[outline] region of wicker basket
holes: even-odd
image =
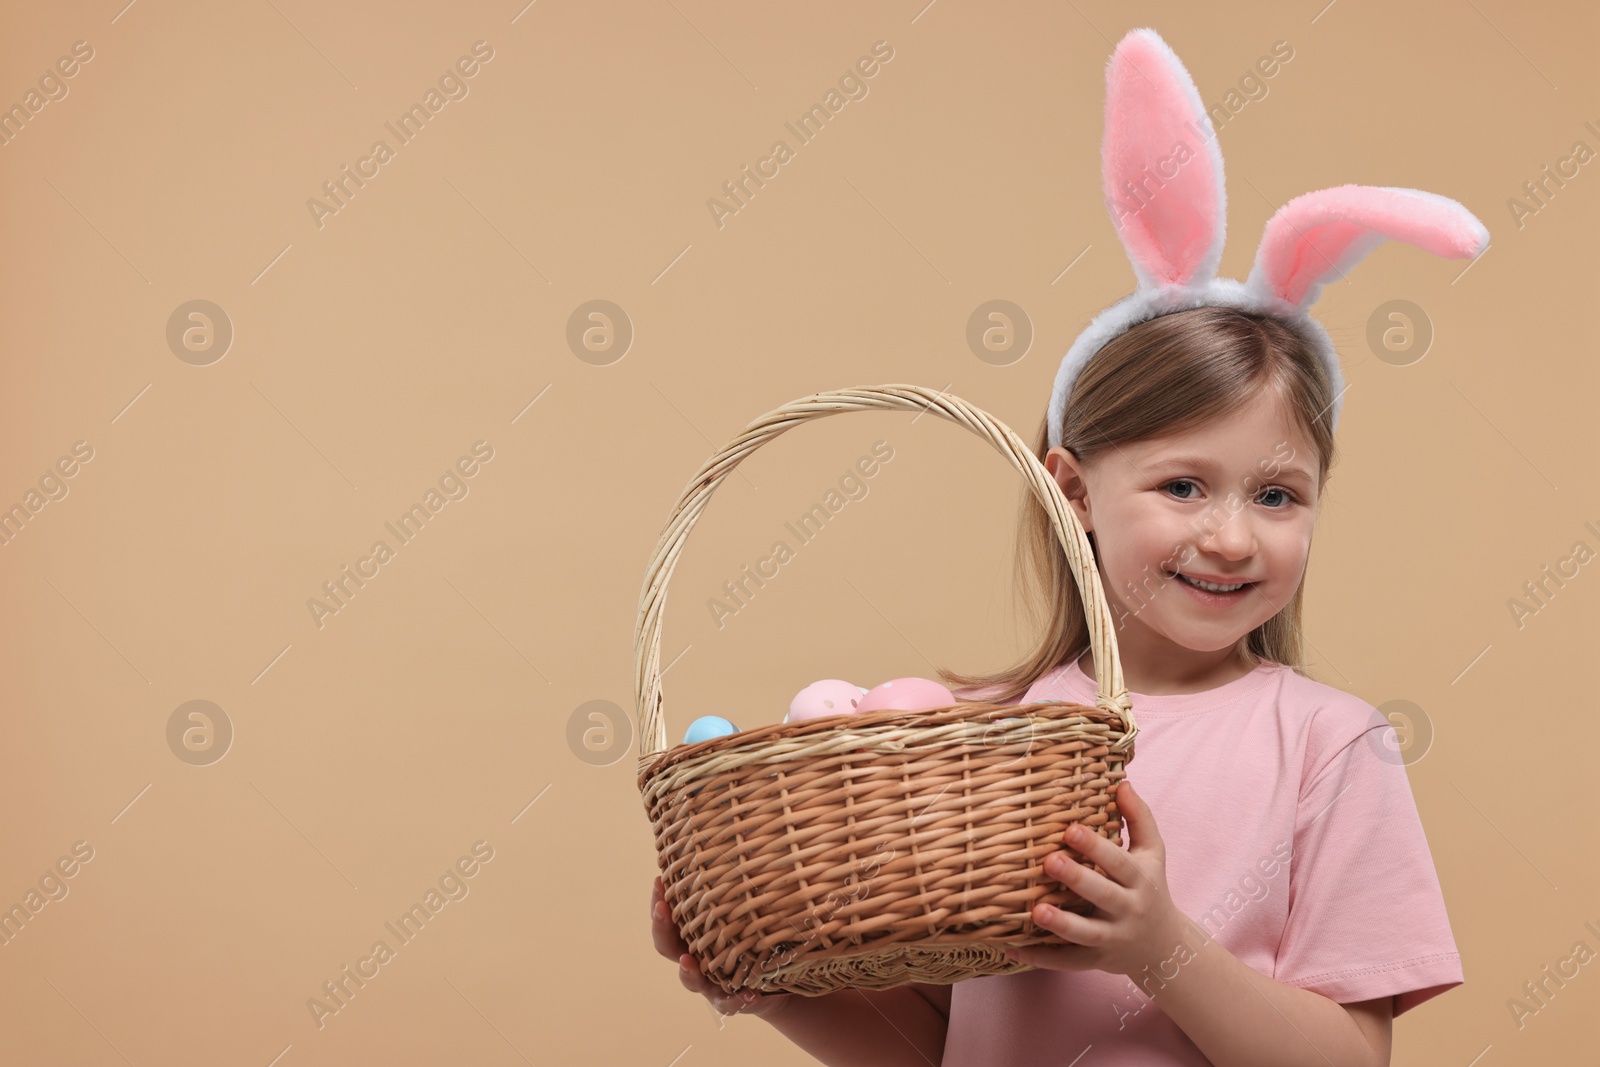
[[[910,982],[941,983],[1030,969],[1005,957],[1003,947],[1060,942],[1030,918],[1040,900],[1084,914],[1094,906],[1043,872],[1043,859],[1063,848],[1063,831],[1078,822],[1117,842],[1122,819],[1111,795],[1132,758],[1136,728],[1118,657],[1114,630],[1089,543],[1053,478],[1014,433],[997,419],[949,394],[905,384],[820,392],[785,404],[752,423],[691,478],[648,564],[635,634],[636,704],[642,731],[637,783],[653,828],[668,908],[684,943],[722,989],[819,995],[849,987],[883,989]],[[687,535],[715,490],[746,455],[804,421],[845,412],[894,409],[927,412],[965,427],[1008,457],[1046,508],[1068,556],[1086,608],[1098,681],[1095,707],[1054,700],[1022,706],[974,702],[920,712],[882,711],[771,725],[701,742],[666,747],[660,672],[660,629],[668,582]]]

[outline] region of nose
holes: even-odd
[[[1231,561],[1247,559],[1257,551],[1257,540],[1254,528],[1254,520],[1248,506],[1231,513],[1225,508],[1217,508],[1208,513],[1197,529],[1195,543],[1204,552]]]

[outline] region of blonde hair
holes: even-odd
[[[1267,392],[1283,401],[1316,450],[1318,496],[1335,457],[1331,409],[1335,397],[1323,363],[1304,339],[1280,319],[1224,307],[1202,307],[1165,314],[1137,325],[1111,340],[1089,361],[1074,384],[1064,418],[1062,444],[1084,465],[1115,446],[1183,432],[1225,417]],[[1000,687],[983,698],[999,703],[1016,703],[1043,674],[1080,657],[1090,646],[1084,607],[1064,551],[1045,510],[1031,492],[1024,490],[1018,518],[1015,601],[1034,623],[1045,623],[1039,645],[1016,664],[994,673],[966,674],[939,667],[939,676],[951,689]],[[1267,659],[1303,673],[1300,627],[1305,574],[1285,608],[1240,639],[1237,649],[1251,666]],[[1047,419],[1041,421],[1033,451],[1042,464],[1049,450]]]

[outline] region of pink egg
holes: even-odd
[[[907,677],[885,682],[870,690],[856,705],[857,712],[888,710],[914,711],[956,705],[958,701],[950,690],[940,683],[919,677]]]
[[[792,700],[785,722],[797,722],[829,716],[852,713],[863,696],[861,688],[849,682],[836,679],[828,679],[815,682],[802,689]]]

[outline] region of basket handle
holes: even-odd
[[[638,611],[634,647],[636,671],[636,708],[641,726],[639,767],[642,772],[665,747],[660,664],[660,629],[668,582],[688,534],[716,489],[744,458],[762,445],[807,420],[853,411],[902,409],[927,412],[962,426],[989,443],[1016,467],[1045,508],[1070,561],[1073,575],[1085,605],[1097,683],[1096,706],[1120,716],[1126,735],[1111,747],[1124,749],[1136,732],[1129,695],[1123,679],[1112,620],[1087,536],[1054,479],[1019,437],[997,418],[950,394],[912,385],[892,384],[818,392],[785,404],[751,422],[742,433],[713,455],[687,484],[648,563]]]

